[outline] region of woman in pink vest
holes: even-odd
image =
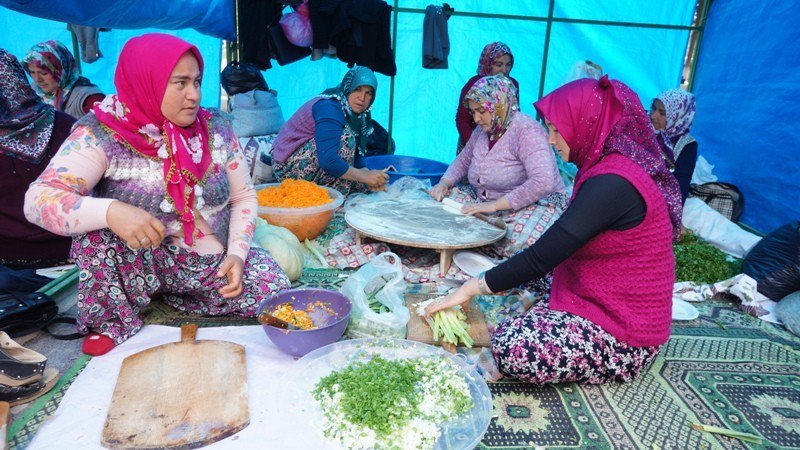
[[[549,141],[566,161],[575,163],[578,168],[573,195],[565,212],[536,243],[499,266],[466,283],[458,290],[428,309],[428,313],[466,302],[476,295],[502,291],[531,282],[540,287],[540,302],[525,314],[500,323],[492,336],[492,350],[499,369],[504,374],[537,384],[571,382],[600,383],[632,380],[653,360],[670,334],[672,285],[674,281],[674,258],[671,244],[680,234],[681,203],[678,184],[667,168],[647,116],[637,96],[623,83],[603,77],[599,80],[581,79],[563,86],[535,103],[550,132]],[[552,284],[547,290],[545,281],[552,270]]]

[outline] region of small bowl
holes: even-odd
[[[381,170],[385,169],[391,165],[395,170],[386,172],[389,176],[389,182],[392,183],[405,176],[409,176],[421,179],[429,179],[432,187],[437,184],[448,168],[447,164],[437,161],[429,159],[409,156],[391,155],[379,155],[360,158],[356,161],[356,166],[360,167],[364,167],[368,169]]]
[[[334,312],[330,315],[321,311],[319,315],[313,312],[312,317],[318,328],[307,330],[287,330],[264,324],[262,326],[268,338],[282,351],[293,356],[300,357],[316,349],[335,342],[341,338],[348,324],[351,310],[351,304],[348,298],[339,292],[325,289],[290,289],[274,294],[271,298],[263,300],[258,309],[256,318],[260,316],[264,310],[273,311],[280,305],[289,302],[294,309],[305,310],[310,303],[320,302],[325,303]]]
[[[258,206],[258,215],[272,225],[283,227],[288,229],[302,242],[306,239],[314,239],[322,233],[332,218],[336,209],[343,204],[344,198],[340,192],[330,187],[320,186],[327,190],[332,201],[323,205],[297,208],[289,208]],[[279,186],[279,183],[270,183],[255,186],[256,192],[269,187]]]

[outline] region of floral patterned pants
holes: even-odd
[[[550,297],[545,295],[542,301],[523,315],[505,320],[498,325],[491,338],[492,352],[499,369],[503,374],[540,385],[551,383],[567,383],[571,382],[599,384],[615,381],[631,381],[657,356],[660,346],[632,347],[618,340],[593,322],[576,315],[550,309],[548,305]]]
[[[72,256],[80,270],[78,289],[78,330],[82,333],[97,332],[113,339],[116,344],[122,343],[140,330],[143,324],[140,314],[141,309],[148,305],[153,297],[160,297],[163,301],[179,310],[204,315],[234,315],[249,317],[255,314],[261,300],[278,291],[290,287],[289,279],[263,249],[251,248],[244,265],[243,292],[235,298],[225,299],[217,290],[227,284],[227,278],[215,276],[224,257],[225,253],[202,255],[171,244],[164,243],[155,249],[133,250],[120,238],[109,229],[102,229],[74,238]]]

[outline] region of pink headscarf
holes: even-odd
[[[680,236],[682,211],[679,187],[677,181],[669,171],[663,158],[652,127],[637,95],[627,85],[615,80],[609,80],[608,76],[604,76],[599,80],[585,78],[566,84],[534,103],[538,112],[553,124],[565,140],[570,149],[569,160],[577,165],[579,171],[575,180],[577,184],[585,173],[604,156],[611,153],[620,153],[643,168],[651,177],[665,198],[673,227],[673,237],[676,241]]]
[[[203,59],[195,46],[174,36],[157,33],[153,33],[130,39],[122,49],[115,75],[115,84],[118,93],[107,97],[103,102],[95,105],[93,110],[100,122],[112,130],[116,139],[128,144],[131,149],[149,158],[162,160],[166,191],[173,207],[183,223],[184,241],[192,246],[195,235],[194,201],[196,185],[202,181],[211,163],[207,121],[211,114],[203,108],[199,110],[194,124],[187,127],[180,127],[167,120],[161,112],[161,106],[170,76],[179,59],[187,52],[191,52],[197,60],[201,74],[203,70]]]

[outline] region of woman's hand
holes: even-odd
[[[451,188],[446,182],[441,181],[429,191],[430,196],[436,200],[441,202],[443,198],[449,195]]]
[[[466,204],[462,207],[462,211],[464,214],[471,215],[478,213],[492,213],[498,211],[497,205],[495,201],[486,202],[472,203]]]
[[[435,312],[458,305],[462,305],[462,308],[467,309],[469,305],[469,301],[475,296],[481,293],[478,285],[478,281],[476,278],[472,278],[465,283],[460,288],[437,301],[430,303],[425,309],[425,317],[429,317]]]
[[[220,278],[227,275],[228,284],[217,291],[225,298],[234,298],[241,294],[243,290],[242,280],[244,263],[240,256],[228,255],[222,262],[216,275],[216,276]]]
[[[387,183],[388,183],[389,177],[385,170],[373,170],[361,169],[362,173],[360,181],[365,184],[373,191],[385,191]]]
[[[110,205],[106,214],[106,218],[110,229],[127,243],[132,249],[149,248],[155,248],[160,244],[164,237],[165,233],[165,228],[161,221],[142,209],[120,201],[115,200]]]

